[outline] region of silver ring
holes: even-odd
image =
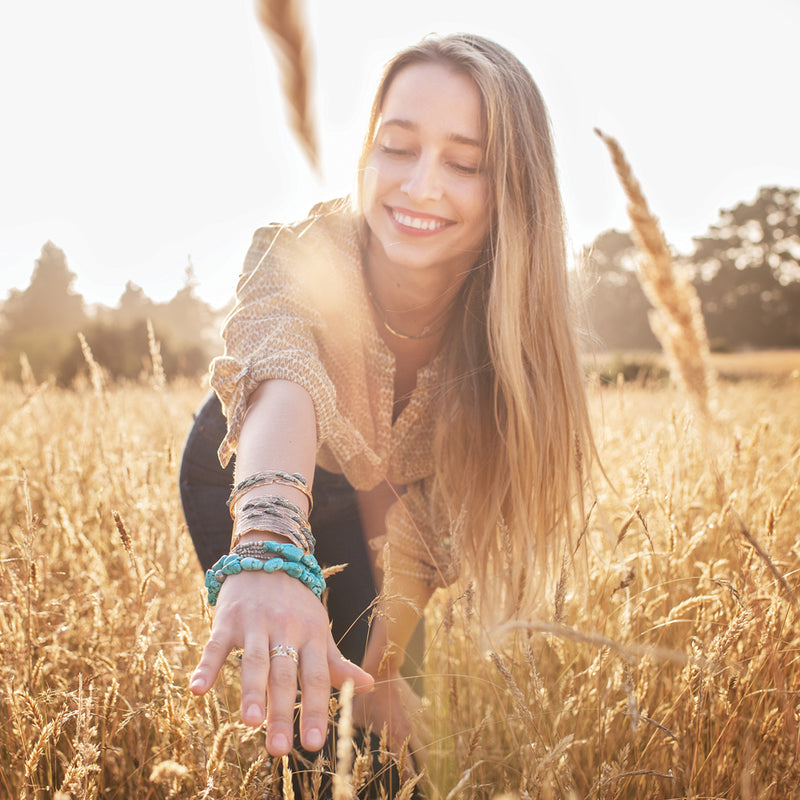
[[[293,647],[285,644],[281,644],[273,647],[269,650],[269,655],[270,659],[281,656],[282,657],[287,657],[293,660],[297,666],[299,663],[299,658],[297,650]]]

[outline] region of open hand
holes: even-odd
[[[233,648],[242,648],[241,677],[241,712],[244,723],[254,726],[267,722],[267,750],[273,756],[283,756],[291,750],[293,738],[293,716],[299,678],[301,690],[300,734],[303,747],[309,750],[319,750],[325,742],[331,685],[339,689],[348,678],[353,680],[356,693],[370,692],[374,682],[372,676],[342,656],[332,637],[325,609],[311,591],[299,581],[283,573],[243,572],[226,580],[220,591],[211,635],[190,681],[190,691],[200,696],[211,688],[226,658]],[[282,652],[270,654],[271,648],[280,648]]]
[[[371,693],[353,697],[353,721],[356,726],[365,729],[371,726],[373,732],[379,734],[387,726],[389,747],[396,755],[404,743],[409,738],[409,750],[414,759],[415,765],[419,768],[424,758],[425,741],[429,740],[430,734],[423,718],[422,701],[397,670],[382,672],[375,680],[374,688]]]

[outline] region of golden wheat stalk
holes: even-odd
[[[90,379],[95,395],[107,404],[107,399],[105,391],[105,383],[101,367],[94,358],[91,348],[83,333],[78,331],[78,337],[82,353],[86,362],[89,372]]]
[[[292,771],[289,765],[289,758],[285,754],[282,758],[282,800],[295,800],[295,795],[292,780]]]
[[[340,715],[338,725],[338,737],[336,751],[336,766],[333,778],[333,800],[351,800],[355,795],[353,787],[351,770],[354,756],[353,743],[353,737],[354,731],[352,719],[352,706],[354,685],[352,680],[348,679],[342,687],[339,699]]]
[[[730,513],[740,534],[747,541],[775,578],[791,603],[796,607],[799,604],[797,598],[784,576],[758,541],[751,533],[739,515],[732,508]]]
[[[166,378],[161,351],[160,343],[156,338],[152,322],[148,317],[147,322],[148,347],[151,360],[153,375],[153,385],[156,390],[163,390],[166,383]]]
[[[128,555],[137,577],[137,583],[141,583],[141,576],[138,563],[132,541],[120,512],[116,510],[112,510],[112,515],[118,532],[124,548]]]
[[[42,728],[38,737],[25,762],[25,777],[28,782],[32,782],[35,776],[36,771],[43,754],[48,746],[57,741],[66,720],[66,712],[63,708],[58,711],[56,718],[49,722]]]
[[[710,362],[708,338],[697,292],[686,274],[676,269],[667,243],[658,221],[650,210],[641,188],[618,142],[596,128],[595,133],[603,140],[610,152],[616,173],[629,200],[627,211],[633,226],[632,237],[641,255],[638,274],[643,290],[655,309],[649,316],[651,328],[664,349],[674,382],[686,391],[704,417],[709,419],[715,404],[716,382],[714,370]]]
[[[26,395],[30,395],[37,389],[37,385],[31,365],[26,353],[22,351],[19,356],[21,381]]]
[[[262,753],[254,760],[248,769],[239,787],[239,794],[243,797],[248,797],[248,792],[253,786],[260,770],[263,764],[266,760],[266,756]]]
[[[532,714],[531,709],[513,676],[501,657],[496,651],[492,650],[489,655],[497,670],[503,678],[519,714],[520,719],[527,721],[530,727],[531,732],[538,732],[537,726]]]
[[[290,125],[313,169],[319,173],[319,161],[317,139],[312,110],[311,51],[310,38],[304,22],[300,0],[256,0],[256,13],[258,19],[272,43],[281,76],[282,89],[288,108]]]
[[[209,786],[213,787],[214,784],[213,779],[222,762],[229,740],[232,735],[239,727],[236,723],[230,722],[226,722],[218,729],[214,738],[210,753],[206,763],[207,791]]]

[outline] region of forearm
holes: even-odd
[[[311,489],[316,456],[316,422],[314,406],[310,396],[302,387],[288,381],[271,380],[261,384],[251,396],[239,439],[236,457],[235,480],[237,484],[250,475],[267,470],[279,470],[304,475]],[[245,497],[250,498],[268,494],[283,496],[307,511],[307,500],[300,490],[278,484],[251,490]],[[237,505],[241,508],[242,500]]]
[[[239,441],[236,458],[236,483],[257,472],[271,469],[301,473],[312,484],[316,453],[316,421],[313,403],[310,396],[302,387],[288,381],[272,380],[260,385],[250,398]],[[398,669],[402,663],[405,648],[434,590],[426,584],[399,575],[391,581],[390,593],[381,602],[381,613],[373,624],[363,667],[373,675]],[[281,484],[252,490],[246,497],[278,493],[305,507],[306,499],[299,491]]]
[[[404,661],[405,648],[433,592],[432,588],[426,584],[403,577],[397,577],[391,581],[390,592],[383,597],[380,602],[379,613],[372,625],[368,646],[362,666],[368,672],[374,676],[396,672]]]

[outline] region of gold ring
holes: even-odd
[[[299,664],[299,658],[297,650],[291,646],[282,644],[274,646],[270,649],[269,654],[270,659],[281,656],[283,657],[287,657],[293,660],[296,665]]]

